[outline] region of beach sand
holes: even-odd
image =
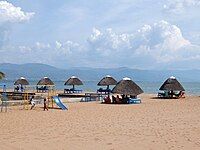
[[[171,150],[175,149],[186,150],[200,150],[200,97],[196,96],[188,96],[184,99],[174,100],[164,100],[152,99],[152,97],[156,95],[147,94],[143,94],[139,96],[142,100],[142,104],[130,105],[123,105],[101,104],[98,102],[78,103],[66,103],[69,107],[69,111],[63,111],[59,109],[51,109],[48,111],[43,111],[42,107],[38,106],[33,110],[22,110],[22,106],[18,106],[10,107],[7,113],[0,113],[0,150],[6,150],[17,149],[21,150],[30,149],[41,149],[45,150],[54,149],[66,149],[81,150],[86,149],[91,150],[95,149],[100,150],[125,150],[129,149],[144,150]]]

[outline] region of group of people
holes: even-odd
[[[108,89],[99,88],[97,91],[97,93],[103,93],[107,94],[111,92],[111,90],[107,88]]]
[[[45,92],[49,89],[48,88],[47,86],[42,86],[40,87],[36,86],[37,93],[38,92]]]
[[[173,91],[168,91],[168,95],[172,98],[175,96],[177,98],[185,97],[185,93],[186,92],[180,91],[177,93],[176,93]]]
[[[158,95],[158,97],[169,98],[175,98],[173,97],[178,98],[185,98],[185,92],[183,91],[175,92],[172,90],[168,91],[163,92],[165,93],[161,92],[163,93],[159,92]]]
[[[132,98],[138,98],[136,96],[132,96],[132,94],[129,98],[128,96],[123,94],[122,96],[121,94],[121,99],[119,95],[116,96],[116,98],[113,94],[112,97],[112,99],[108,96],[104,98],[104,102],[108,104],[112,104],[110,103],[117,104],[128,104],[131,97]]]
[[[35,106],[36,105],[34,100],[34,96],[33,95],[30,99],[30,102],[29,102],[31,105],[31,109],[30,107],[31,111]],[[45,112],[46,109],[48,112],[48,105],[47,98],[44,98],[44,103],[43,101],[44,107],[43,106]]]
[[[24,92],[24,87],[22,85],[17,85],[14,89],[14,91],[20,92],[18,91]]]

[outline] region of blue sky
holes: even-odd
[[[41,0],[28,1],[26,0],[10,0],[8,1],[0,1],[0,63],[30,63],[35,62],[48,64],[63,68],[72,67],[104,67],[108,68],[113,67],[126,67],[144,69],[200,69],[200,0],[162,0],[158,1],[152,0],[117,0],[113,1],[109,0],[64,0]]]

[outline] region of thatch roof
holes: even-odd
[[[6,75],[2,72],[0,72],[0,79],[3,79],[5,76]]]
[[[143,93],[143,90],[134,82],[129,78],[122,78],[124,79],[119,82],[118,81],[117,85],[113,88],[112,93],[114,93],[128,95],[133,95],[135,96],[140,94]]]
[[[53,81],[50,81],[52,80],[47,77],[45,77],[41,79],[37,84],[38,85],[54,85]]]
[[[112,77],[108,75],[106,76],[102,79],[100,81],[97,85],[100,86],[105,86],[112,85],[116,85],[117,83],[117,81]]]
[[[19,78],[19,79],[15,81],[14,85],[21,85],[19,84],[24,85],[29,85],[29,82],[23,77]]]
[[[181,84],[180,84],[176,78],[172,76],[173,77],[168,78],[163,84],[160,88],[159,90],[163,90],[172,91],[170,90],[175,91],[185,91],[185,90]]]
[[[67,81],[66,81],[64,85],[83,85],[82,81],[77,77],[75,76],[70,77]]]

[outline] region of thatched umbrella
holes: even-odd
[[[112,93],[122,94],[127,95],[131,95],[136,96],[144,92],[143,91],[135,82],[134,82],[129,78],[123,78],[123,80],[121,80],[121,81],[117,83],[117,85],[113,88]]]
[[[14,85],[29,85],[29,82],[23,77],[19,78],[19,79],[15,81]]]
[[[5,74],[2,72],[0,72],[0,80],[4,78],[5,78]]]
[[[41,79],[37,84],[38,85],[54,85],[53,81],[47,77],[45,77]]]
[[[109,86],[112,85],[116,85],[117,83],[117,82],[114,78],[109,75],[105,75],[107,76],[103,77],[97,85],[100,86],[107,86],[107,89],[109,89]]]
[[[73,87],[73,91],[75,89],[75,87],[74,89],[75,85],[83,85],[82,81],[77,77],[75,76],[70,77],[67,81],[66,81],[64,85],[72,85]]]
[[[174,91],[185,91],[185,89],[183,87],[178,81],[175,77],[172,76],[166,80],[160,88],[159,90]]]

